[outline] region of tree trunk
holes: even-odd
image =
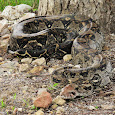
[[[101,29],[104,33],[111,32],[111,33],[115,33],[115,6],[114,8],[115,4],[115,0],[39,0],[38,14],[39,16],[44,15],[51,15],[68,14],[72,14],[72,13],[76,14],[80,14],[88,16],[92,18],[100,25]]]

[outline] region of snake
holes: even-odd
[[[55,69],[52,74],[51,81],[53,84],[57,83],[59,84],[59,88],[63,88],[60,94],[63,98],[75,98],[76,96],[89,95],[88,91],[87,93],[88,88],[90,92],[96,88],[94,87],[101,86],[107,85],[109,81],[104,79],[103,71],[108,74],[104,76],[108,76],[109,72],[108,73],[106,69],[107,67],[106,59],[102,54],[102,50],[104,42],[104,37],[101,31],[99,26],[93,19],[86,16],[79,15],[73,14],[65,14],[63,15],[43,16],[39,16],[26,19],[21,21],[14,26],[13,29],[10,39],[9,45],[8,48],[8,52],[14,54],[22,56],[36,57],[55,58],[62,59],[63,56],[67,54],[71,54],[72,56],[72,62],[74,66],[65,66]],[[81,67],[80,68],[76,68],[75,65],[80,65]]]

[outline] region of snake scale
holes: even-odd
[[[77,96],[86,96],[90,94],[98,87],[98,88],[108,84],[109,83],[110,69],[109,64],[107,64],[106,59],[102,54],[101,55],[104,39],[104,38],[100,31],[99,27],[94,20],[90,18],[86,18],[85,16],[80,16],[72,14],[67,14],[69,15],[51,16],[40,16],[27,19],[24,20],[20,22],[14,26],[9,45],[8,49],[10,53],[14,53],[18,55],[25,56],[27,55],[31,57],[44,57],[48,58],[55,57],[60,59],[66,54],[72,54],[72,57],[73,65],[80,65],[81,67],[82,68],[77,68],[74,66],[69,66],[61,67],[57,69],[52,73],[51,80],[52,83],[58,83],[58,88],[62,88],[62,90],[60,94],[63,98],[69,99],[74,98]]]

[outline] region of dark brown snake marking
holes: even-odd
[[[71,52],[72,56],[73,64],[76,65],[80,64],[82,66],[79,69],[75,67],[68,66],[59,68],[55,70],[52,74],[52,79],[53,83],[59,83],[59,87],[63,87],[67,85],[69,83],[71,88],[72,86],[73,90],[65,93],[69,95],[67,96],[66,96],[63,90],[61,93],[62,96],[62,93],[64,98],[73,98],[77,96],[78,95],[89,95],[89,89],[91,93],[93,89],[97,86],[102,86],[107,84],[109,82],[104,79],[103,74],[103,69],[106,74],[105,76],[109,75],[106,69],[107,68],[106,61],[101,54],[102,49],[103,45],[103,39],[104,39],[99,29],[99,26],[90,18],[86,18],[82,16],[72,15],[63,15],[61,16],[41,16],[27,19],[20,22],[14,26],[10,41],[9,47],[8,49],[10,53],[15,53],[23,56],[28,55],[31,57],[41,57],[43,56],[48,58],[52,57],[61,58],[66,54],[70,54]],[[74,95],[72,95],[72,91],[74,92]],[[75,88],[77,88],[77,93],[75,89]]]

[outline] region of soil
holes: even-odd
[[[18,67],[14,67],[16,68],[12,70],[11,68],[3,68],[0,66],[0,69],[4,69],[4,72],[1,72],[0,75],[0,102],[1,100],[0,109],[0,115],[12,115],[14,110],[16,110],[13,108],[22,108],[22,111],[18,111],[17,114],[18,115],[34,115],[35,112],[38,111],[39,108],[32,109],[33,103],[33,97],[34,99],[37,95],[38,89],[42,87],[47,87],[47,89],[50,85],[50,80],[49,76],[42,76],[36,75],[30,76],[26,73],[28,72],[19,72],[19,68]],[[64,108],[64,113],[63,111],[62,115],[111,115],[115,114],[115,81],[114,75],[112,79],[111,77],[111,83],[107,86],[106,86],[104,90],[103,90],[99,93],[93,92],[95,93],[88,97],[82,97],[76,98],[73,100],[66,100],[66,103],[62,106],[60,107]],[[115,68],[115,35],[111,34],[113,35],[106,36],[105,41],[106,44],[104,48],[105,50],[103,53],[111,63],[113,68]],[[20,59],[18,58],[11,58],[6,55],[3,56],[1,52],[0,56],[5,60],[0,62],[0,64],[1,66],[3,61],[12,61],[10,62],[17,61],[20,65]],[[45,109],[43,109],[44,113],[44,115],[56,115],[56,109],[52,109],[51,105],[49,108]],[[52,96],[52,98],[55,98],[57,95],[56,90],[50,90],[48,89]],[[50,61],[46,69],[47,70],[51,65],[49,64],[53,62],[51,62]],[[92,109],[88,106],[92,106],[96,109]],[[57,61],[56,61],[52,63],[55,65],[56,65]],[[106,104],[108,108],[105,107]],[[114,107],[110,107],[113,106],[114,106]]]

